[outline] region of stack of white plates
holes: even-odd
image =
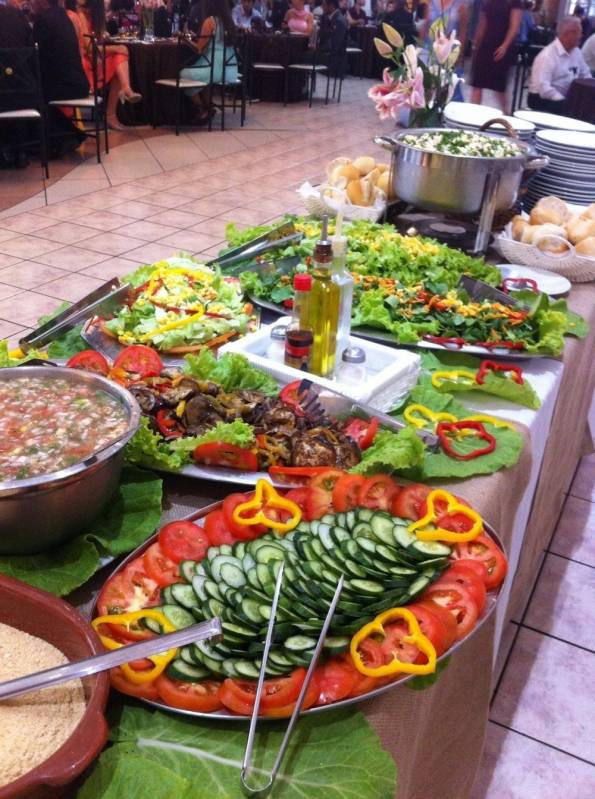
[[[595,132],[595,125],[576,119],[544,112],[534,111],[526,109],[521,109],[514,112],[514,117],[529,122],[533,124],[538,131],[547,129],[573,131]]]
[[[504,116],[498,108],[477,104],[458,102],[451,102],[444,109],[444,120],[445,126],[464,130],[477,131],[486,122],[492,119],[504,119],[514,128],[520,139],[528,142],[532,140],[536,125],[525,120],[510,116]],[[503,126],[494,126],[489,128],[487,132],[508,135]]]
[[[549,156],[550,160],[548,167],[538,173],[528,186],[526,197],[528,207],[532,207],[542,196],[555,195],[569,203],[588,205],[595,202],[595,132],[570,131],[566,130],[543,130],[536,133],[535,148],[538,152]]]

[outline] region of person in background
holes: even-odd
[[[153,29],[155,37],[160,38],[169,38],[172,33],[172,28],[165,0],[161,0],[160,4],[154,9],[153,25]]]
[[[280,30],[283,26],[285,16],[290,7],[289,0],[272,0],[271,17],[271,22],[272,26],[275,31]]]
[[[257,20],[262,22],[263,18],[260,12],[254,8],[254,0],[241,0],[233,9],[232,14],[232,18],[235,25],[238,28],[249,31]]]
[[[225,40],[234,40],[236,31],[227,0],[204,0],[204,20],[197,43],[192,41],[191,45],[200,56],[195,63],[183,69],[179,75],[183,78],[211,84],[211,80],[218,83],[223,79],[225,83],[235,83],[238,78],[238,67],[234,57],[230,58],[229,48],[226,51]],[[192,123],[199,125],[207,125],[212,112],[201,88],[184,90],[197,110]],[[214,36],[214,50],[210,50]],[[227,60],[225,67],[225,75],[223,75],[224,64]],[[210,62],[212,51],[212,67]]]
[[[523,9],[518,39],[519,46],[524,46],[529,43],[531,32],[535,26],[534,17],[532,12],[533,6],[532,0],[524,0],[523,5]]]
[[[26,168],[29,163],[27,154],[20,144],[27,139],[27,124],[22,120],[14,120],[10,122],[0,122],[0,168]],[[25,15],[12,3],[6,6],[0,6],[0,48],[32,47],[34,42],[32,32]],[[0,111],[10,111],[31,106],[31,99],[29,95],[12,90],[10,94],[0,95]],[[0,79],[0,85],[8,88],[7,82],[11,77],[5,73]]]
[[[446,37],[456,30],[456,37],[460,44],[459,56],[455,70],[459,77],[463,77],[463,72],[469,16],[468,8],[466,0],[429,0],[422,25],[419,30],[421,39],[424,43],[424,47],[429,50],[432,46],[434,32],[438,29],[442,29]],[[456,101],[464,101],[460,82],[459,81],[452,99]]]
[[[539,52],[532,66],[528,98],[528,104],[531,109],[557,114],[564,114],[566,96],[571,84],[575,79],[591,77],[591,73],[579,48],[582,31],[580,20],[575,16],[566,16],[558,22],[556,39]]]
[[[405,0],[390,0],[387,4],[387,9],[382,15],[380,19],[380,23],[386,23],[390,25],[401,34],[406,45],[414,44],[417,36],[417,31],[414,21],[413,14],[407,10]]]
[[[205,17],[204,12],[204,8],[205,0],[195,0],[190,7],[187,20],[187,29],[192,33],[199,34]]]
[[[496,92],[502,113],[507,114],[506,86],[509,70],[516,60],[517,49],[516,44],[523,14],[521,0],[485,0],[482,10],[475,38],[470,81],[472,87],[471,102],[482,103],[482,89],[489,89]]]
[[[346,51],[348,36],[348,27],[345,17],[339,12],[339,0],[323,0],[323,10],[324,14],[321,20],[318,47],[322,54],[322,61],[317,62],[327,64],[331,76],[342,77],[347,71],[347,56]]]
[[[308,9],[306,9],[304,0],[291,0],[291,6],[287,12],[284,19],[284,25],[286,25],[290,32],[303,34],[310,36],[313,29],[313,16]]]
[[[583,45],[581,49],[582,54],[585,61],[587,65],[595,77],[595,32],[587,40]]]
[[[33,8],[36,16],[33,28],[34,37],[38,44],[43,95],[46,101],[67,100],[86,98],[89,94],[89,82],[83,68],[76,32],[64,8],[59,4],[59,0],[33,0]],[[48,110],[50,129],[50,155],[57,157],[77,149],[86,137],[79,129],[74,126],[69,115],[73,112],[69,108],[63,113],[58,107],[50,106]]]
[[[580,45],[582,46],[589,37],[591,33],[591,24],[589,19],[584,8],[578,5],[574,8],[573,15],[580,19],[582,32]]]
[[[364,27],[368,18],[365,8],[365,0],[356,0],[348,12],[348,22],[350,26]]]
[[[136,103],[142,100],[141,95],[133,91],[130,84],[129,61],[128,48],[124,45],[107,45],[106,50],[106,61],[105,66],[106,82],[109,86],[107,106],[107,117],[108,123],[112,129],[121,130],[127,129],[118,122],[117,115],[117,101]],[[105,27],[104,22],[105,16],[103,0],[76,0],[76,10],[69,10],[68,14],[75,28],[77,34],[83,67],[91,86],[93,86],[92,49],[88,35],[92,34],[98,37],[104,36]],[[102,65],[98,64],[98,77],[101,76]]]

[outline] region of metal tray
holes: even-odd
[[[322,712],[352,705],[374,698],[383,694],[406,683],[417,675],[410,675],[385,686],[380,687],[360,696],[347,698],[331,704],[314,707],[301,712],[300,716],[317,714]],[[244,723],[249,722],[250,717],[239,715],[224,711],[217,711],[209,713],[174,708],[152,700],[140,700],[160,710],[195,718]],[[486,606],[472,631],[436,660],[440,662],[450,656],[471,638],[483,625],[492,614],[498,601],[503,583],[497,591],[492,591],[487,594]],[[124,569],[132,560],[140,555],[158,539],[156,533],[126,557],[111,574],[109,579]],[[188,521],[198,521],[212,511],[221,507],[223,501],[217,501],[184,518]],[[498,534],[493,527],[484,521],[484,529],[487,533],[507,556],[506,551]],[[268,721],[274,722],[279,719],[259,716],[259,722]],[[91,619],[96,615],[96,599],[91,610]]]
[[[532,354],[521,351],[504,348],[490,348],[469,344],[459,347],[447,345],[442,345],[432,342],[422,340],[414,344],[398,342],[391,333],[370,327],[355,327],[351,329],[351,335],[394,347],[432,350],[464,353],[474,355],[496,357],[505,357],[509,359],[523,359],[552,357],[551,355],[541,354]],[[275,313],[281,315],[287,315],[288,309],[270,302],[260,299],[253,295],[248,295],[251,302]]]

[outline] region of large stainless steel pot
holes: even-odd
[[[514,142],[522,152],[518,156],[502,158],[476,157],[429,152],[404,144],[402,140],[405,136],[433,132],[447,133],[447,128],[430,128],[426,129],[408,129],[394,136],[379,136],[374,139],[375,143],[393,152],[393,186],[396,196],[420,209],[450,213],[477,214],[489,199],[495,211],[509,209],[516,201],[523,174],[527,170],[537,170],[546,166],[549,161],[548,157],[535,155],[528,145],[518,140]],[[501,136],[485,133],[481,134],[501,141]]]
[[[114,494],[118,485],[124,457],[123,448],[139,427],[140,409],[134,398],[127,390],[99,375],[84,371],[62,367],[44,366],[24,366],[0,369],[0,382],[28,377],[55,379],[59,378],[105,391],[118,400],[127,411],[128,425],[126,433],[108,446],[77,464],[53,473],[20,480],[0,482],[0,554],[32,554],[50,549],[80,533],[100,514]]]

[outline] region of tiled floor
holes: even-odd
[[[520,625],[511,623],[504,636],[508,646],[514,641],[511,652],[492,705],[486,747],[478,781],[471,799],[593,799],[595,795],[595,707],[592,688],[595,680],[595,454],[582,459],[571,487],[531,600]]]
[[[217,253],[230,220],[247,226],[271,220],[284,211],[302,210],[294,190],[305,180],[320,181],[328,161],[337,156],[371,154],[384,161],[384,155],[372,142],[373,135],[392,128],[391,122],[379,124],[366,93],[371,81],[347,80],[341,105],[288,106],[260,104],[249,107],[246,128],[222,132],[189,131],[177,138],[165,129],[121,135],[120,142],[98,166],[92,157],[46,186],[29,171],[0,174],[0,197],[14,198],[0,213],[0,338],[17,339],[62,300],[74,301],[109,278],[126,274],[141,262],[152,262],[182,249],[204,257]],[[584,460],[573,483],[537,587],[521,626],[511,624],[503,639],[514,646],[493,705],[485,755],[473,799],[593,799],[595,795],[595,704],[592,697],[595,680],[595,530],[595,455]]]

